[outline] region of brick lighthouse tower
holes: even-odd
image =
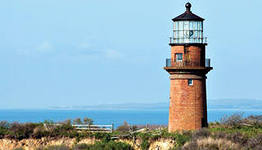
[[[210,59],[205,59],[205,48],[207,44],[206,39],[203,35],[203,23],[204,19],[192,13],[191,8],[191,3],[185,4],[186,10],[184,13],[173,19],[174,24],[173,35],[170,39],[171,53],[171,59],[166,59],[166,67],[163,68],[170,74],[170,95],[169,118],[169,123],[168,128],[169,132],[172,132],[180,130],[196,130],[208,126],[207,119],[206,85],[206,75],[209,71],[213,69],[210,65]]]

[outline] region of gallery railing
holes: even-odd
[[[200,67],[201,66],[200,63],[196,62],[185,61],[177,62],[172,61],[169,57],[167,60],[166,58],[166,67],[182,67],[193,66],[198,67],[198,66]],[[211,65],[210,66],[211,62],[211,59],[205,59],[205,67],[210,67]]]
[[[176,44],[187,43],[191,43],[206,44],[207,42],[207,37],[199,38],[201,37],[193,38],[194,37],[190,38],[184,38],[184,37],[182,38],[170,37],[170,44]]]

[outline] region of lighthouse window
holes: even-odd
[[[176,53],[176,62],[182,62],[183,58],[183,54],[181,53]]]
[[[193,80],[192,79],[188,79],[188,85],[191,86],[193,85]]]

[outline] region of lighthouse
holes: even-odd
[[[184,130],[196,130],[208,126],[207,119],[206,80],[207,78],[206,76],[209,71],[213,69],[210,65],[210,59],[206,59],[206,54],[207,38],[204,37],[203,26],[204,19],[194,14],[191,10],[191,4],[186,2],[186,11],[182,14],[178,16],[173,19],[173,37],[170,38],[171,53],[171,57],[166,60],[166,65],[164,68],[170,75],[170,88],[169,121],[168,128],[169,132],[172,132]]]

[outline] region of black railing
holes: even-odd
[[[172,59],[168,58],[166,60],[166,67],[171,67],[171,60]]]
[[[192,38],[194,37],[190,38],[178,38],[170,37],[170,44],[175,44],[190,43],[195,43],[206,44],[207,42],[207,37],[201,38]]]
[[[207,58],[209,59],[205,59],[205,67],[211,67],[211,59]]]
[[[187,61],[176,62],[172,62],[170,58],[169,58],[167,59],[166,60],[166,67],[183,67],[190,66],[194,66],[198,67],[198,66],[200,67],[201,66],[200,63]],[[211,59],[205,59],[205,67],[210,67],[211,65],[210,66],[211,62]]]

